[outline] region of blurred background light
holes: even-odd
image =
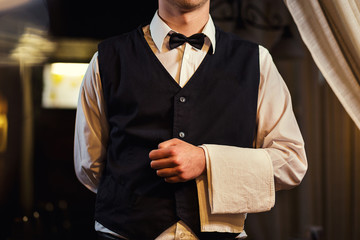
[[[7,100],[0,95],[0,153],[3,152],[5,152],[7,147],[7,142],[8,128],[7,111],[8,105]]]
[[[43,74],[44,88],[42,98],[42,106],[45,108],[68,108],[72,109],[76,108],[80,86],[84,75],[88,66],[88,63],[54,63],[50,64],[45,64]]]

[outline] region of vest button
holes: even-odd
[[[186,98],[185,97],[181,97],[179,99],[181,103],[182,101],[182,103],[186,102]]]
[[[179,132],[179,136],[180,138],[184,138],[185,137],[185,133],[183,132]]]

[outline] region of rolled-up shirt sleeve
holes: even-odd
[[[106,147],[108,139],[108,123],[106,119],[102,89],[97,60],[97,53],[95,53],[84,76],[80,91],[76,115],[74,142],[74,164],[76,176],[82,184],[92,191],[96,193],[104,164],[106,153]]]
[[[304,146],[304,142],[292,109],[291,97],[285,83],[277,70],[269,53],[266,49],[260,46],[260,76],[257,117],[257,132],[254,149],[217,145],[202,145],[207,154],[207,176],[197,180],[200,200],[206,194],[208,198],[207,206],[200,206],[200,210],[212,214],[235,214],[259,212],[270,210],[275,205],[275,190],[288,189],[299,184],[303,178],[307,169],[307,161]],[[199,187],[200,183],[208,187],[205,192],[203,187]]]

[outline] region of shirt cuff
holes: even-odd
[[[207,171],[207,175],[202,176],[202,180],[206,183],[207,187],[208,202],[211,214],[227,214],[250,213],[269,211],[275,204],[275,193],[273,167],[271,160],[267,152],[263,149],[242,148],[222,145],[203,145],[202,147],[207,155],[206,161]]]

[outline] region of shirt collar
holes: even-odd
[[[174,31],[159,17],[158,12],[156,12],[150,24],[150,33],[153,40],[158,50],[161,52],[165,37],[167,36],[169,32]],[[213,54],[215,51],[216,40],[215,33],[215,26],[212,19],[210,15],[209,14],[209,19],[202,31],[209,39],[211,43]]]

